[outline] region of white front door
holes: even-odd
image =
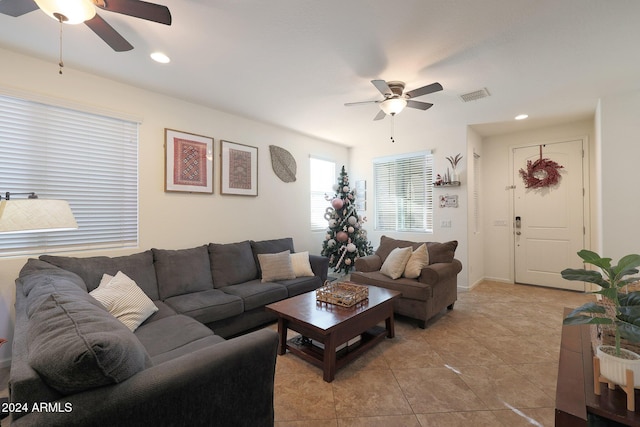
[[[576,253],[584,247],[585,231],[584,225],[583,140],[575,140],[513,149],[514,172],[514,235],[515,283],[540,285],[565,289],[585,291],[583,282],[563,280],[559,272],[566,268],[582,268],[582,263]],[[520,169],[527,170],[527,160],[534,162],[540,158],[540,149],[542,149],[542,157],[553,161],[564,167],[560,171],[561,177],[558,185],[542,188],[525,188],[525,183],[519,172]],[[538,179],[543,179],[543,175],[537,175]]]

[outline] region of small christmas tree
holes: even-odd
[[[325,217],[328,221],[328,227],[321,254],[329,258],[329,266],[333,268],[333,272],[342,272],[347,273],[354,267],[355,261],[358,257],[373,254],[373,249],[367,238],[366,230],[362,229],[362,224],[367,220],[357,214],[355,202],[356,198],[355,191],[349,186],[349,177],[343,165],[341,171],[336,188],[336,193],[333,198],[327,198],[331,203],[331,207],[327,208]]]

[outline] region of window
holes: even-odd
[[[423,152],[391,157],[387,157],[374,160],[375,226],[376,230],[427,232],[433,232],[433,160],[430,152]]]
[[[1,237],[0,255],[33,254],[74,249],[138,246],[138,123],[41,103],[0,95],[0,191],[13,193],[34,192],[41,198],[63,199],[68,201],[79,226],[78,230],[40,233],[26,233],[6,234]]]
[[[326,194],[332,195],[334,193],[333,186],[337,183],[335,168],[335,163],[333,162],[311,157],[310,162],[310,216],[311,230],[322,230],[327,228],[327,221],[324,216],[326,211],[326,208],[330,206],[325,198]]]

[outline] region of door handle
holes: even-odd
[[[516,234],[517,235],[521,235],[521,232],[520,231],[516,231],[515,235]]]
[[[516,229],[520,229],[521,227],[521,218],[520,216],[516,216],[515,219],[515,227]]]

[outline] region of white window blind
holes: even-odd
[[[423,152],[391,157],[374,159],[375,226],[377,230],[429,232],[433,231],[433,159],[430,152]]]
[[[327,221],[324,217],[326,210],[330,206],[325,198],[325,194],[334,195],[333,185],[337,183],[335,167],[334,162],[311,157],[310,160],[310,218],[311,230],[322,230],[327,228]]]
[[[79,226],[78,230],[37,233],[0,234],[0,255],[31,254],[77,249],[136,246],[138,242],[138,123],[31,101],[0,95],[0,192],[35,192],[40,198],[61,199],[68,201]]]

